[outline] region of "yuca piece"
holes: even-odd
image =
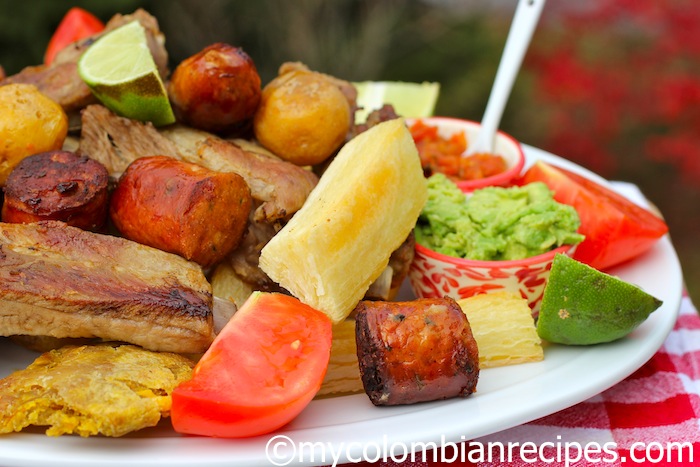
[[[195,363],[177,354],[152,352],[133,345],[68,346],[42,354],[24,370],[17,371],[0,381],[0,433],[18,432],[30,425],[47,426],[46,435],[77,434],[81,436],[101,435],[118,437],[139,429],[156,425],[162,417],[168,416],[171,408],[171,393],[178,384],[190,378]]]
[[[327,371],[321,387],[315,397],[333,396],[363,392],[363,385],[359,370],[355,334],[355,320],[348,319],[333,326],[332,331],[332,342],[330,359]]]
[[[176,255],[168,253],[121,238],[84,231],[57,221],[46,221],[33,224],[16,224],[0,223],[0,335],[41,335],[57,337],[94,337],[137,344],[149,349],[182,353],[201,353],[207,349],[214,337],[211,287],[199,266]]]
[[[485,294],[481,294],[457,301],[468,319],[475,339],[478,345],[480,368],[486,368],[540,361],[544,358],[543,350],[530,309],[526,300],[515,294],[507,292],[496,292]]]
[[[402,119],[382,123],[355,137],[344,146],[327,169],[303,206],[284,227],[262,250],[259,263],[262,270],[301,301],[324,312],[337,324],[347,317],[374,281],[388,265],[390,256],[408,237],[427,198],[427,187],[414,142]]]
[[[361,301],[356,308],[356,338],[359,367],[365,391],[374,405],[391,405],[406,404],[457,397],[465,397],[475,392],[479,374],[479,351],[466,316],[454,299],[446,297],[438,299],[420,299],[408,302],[381,302]]]

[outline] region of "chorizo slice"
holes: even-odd
[[[383,302],[361,301],[356,308],[356,341],[360,373],[365,391],[374,405],[391,405],[408,404],[457,397],[465,397],[475,392],[479,374],[478,349],[465,314],[453,299],[445,297],[437,299],[420,299],[408,302]]]
[[[174,111],[179,120],[202,130],[225,134],[236,133],[245,129],[248,125],[258,107],[261,97],[261,80],[253,60],[241,48],[222,43],[216,43],[206,47],[199,52],[182,61],[175,69],[168,84],[168,91]]]
[[[36,154],[23,159],[9,175],[5,189],[5,199],[2,210],[2,221],[9,223],[29,223],[48,220],[60,220],[72,226],[87,230],[98,231],[105,225],[108,205],[108,172],[102,164],[85,156],[79,156],[72,152],[59,150]]]
[[[165,156],[152,156],[137,159],[129,165],[121,177],[112,195],[110,206],[110,217],[115,226],[123,236],[139,243],[177,254],[204,267],[209,267],[219,262],[238,246],[246,229],[252,202],[250,190],[243,178],[234,173],[215,172],[198,165],[181,161]]]

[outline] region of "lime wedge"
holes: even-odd
[[[654,311],[662,305],[661,301],[634,285],[590,267],[565,255],[559,254],[554,259],[545,289],[537,323],[537,332],[540,337],[550,342],[573,345],[589,345],[617,340],[632,332]]]
[[[144,28],[138,21],[133,21],[107,33],[92,44],[79,60],[78,71],[83,80],[90,88],[95,96],[108,108],[121,116],[143,121],[149,121],[158,126],[173,123],[175,119],[164,85],[147,44],[147,40]]]
[[[360,108],[356,113],[356,123],[364,123],[368,114],[386,104],[391,104],[399,116],[410,118],[432,117],[438,97],[440,88],[439,83],[431,82],[416,83],[396,81],[365,81],[353,83],[358,93],[357,104]]]

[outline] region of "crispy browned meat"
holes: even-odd
[[[80,141],[78,152],[98,161],[104,165],[113,179],[117,179],[125,171],[129,164],[138,158],[147,156],[164,155],[181,159],[177,147],[169,140],[160,134],[150,122],[142,122],[118,116],[102,105],[91,105],[82,110],[82,125]]]
[[[44,335],[56,337],[95,337],[132,343],[149,349],[185,353],[198,353],[207,349],[214,337],[212,309],[212,290],[199,266],[180,257],[124,239],[81,230],[57,221],[48,221],[34,224],[0,224],[0,335]]]
[[[167,77],[168,70],[167,66],[168,58],[167,52],[164,46],[164,37],[159,29],[157,20],[144,10],[140,9],[129,15],[116,15],[107,23],[104,31],[98,34],[76,42],[67,47],[57,54],[54,61],[48,66],[41,65],[27,67],[18,73],[0,81],[0,85],[15,83],[33,84],[42,92],[60,104],[68,113],[82,108],[96,101],[90,90],[80,77],[77,68],[77,62],[84,51],[101,35],[133,20],[138,20],[146,30],[149,47],[162,76]]]
[[[368,115],[364,123],[354,125],[349,135],[351,138],[373,127],[380,123],[398,118],[400,117],[395,111],[392,105],[388,104],[384,104],[381,108],[371,111]]]
[[[310,171],[290,163],[260,152],[247,151],[230,141],[225,140],[208,133],[181,126],[163,128],[162,133],[176,145],[185,160],[220,172],[234,172],[243,177],[250,188],[253,198],[263,203],[255,210],[254,221],[271,223],[288,219],[299,210],[318,181],[318,177]]]
[[[185,357],[171,353],[152,352],[132,345],[67,346],[41,355],[28,367],[0,380],[0,433],[11,433],[32,425],[48,427],[46,435],[77,434],[81,436],[102,435],[116,437],[147,427],[155,426],[161,418],[169,415],[172,402],[171,392],[180,383],[190,378],[194,363]]]
[[[391,254],[389,261],[389,265],[393,270],[391,285],[391,289],[398,289],[406,278],[411,264],[414,258],[415,250],[415,237],[413,231],[412,231],[402,245]]]
[[[420,299],[409,302],[381,302],[361,301],[356,308],[356,337],[358,360],[364,388],[373,404],[378,405],[407,404],[469,395],[475,391],[479,373],[478,349],[466,316],[456,302],[449,298],[436,299]]]
[[[271,291],[281,291],[280,286],[271,279],[259,266],[259,259],[261,250],[279,230],[274,224],[263,223],[250,220],[246,232],[240,245],[227,259],[237,276],[250,285],[256,290]]]

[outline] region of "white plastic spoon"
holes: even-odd
[[[495,136],[499,126],[504,109],[540,16],[546,0],[519,0],[514,16],[501,59],[477,137],[469,146],[463,156],[468,156],[475,153],[493,153]]]

